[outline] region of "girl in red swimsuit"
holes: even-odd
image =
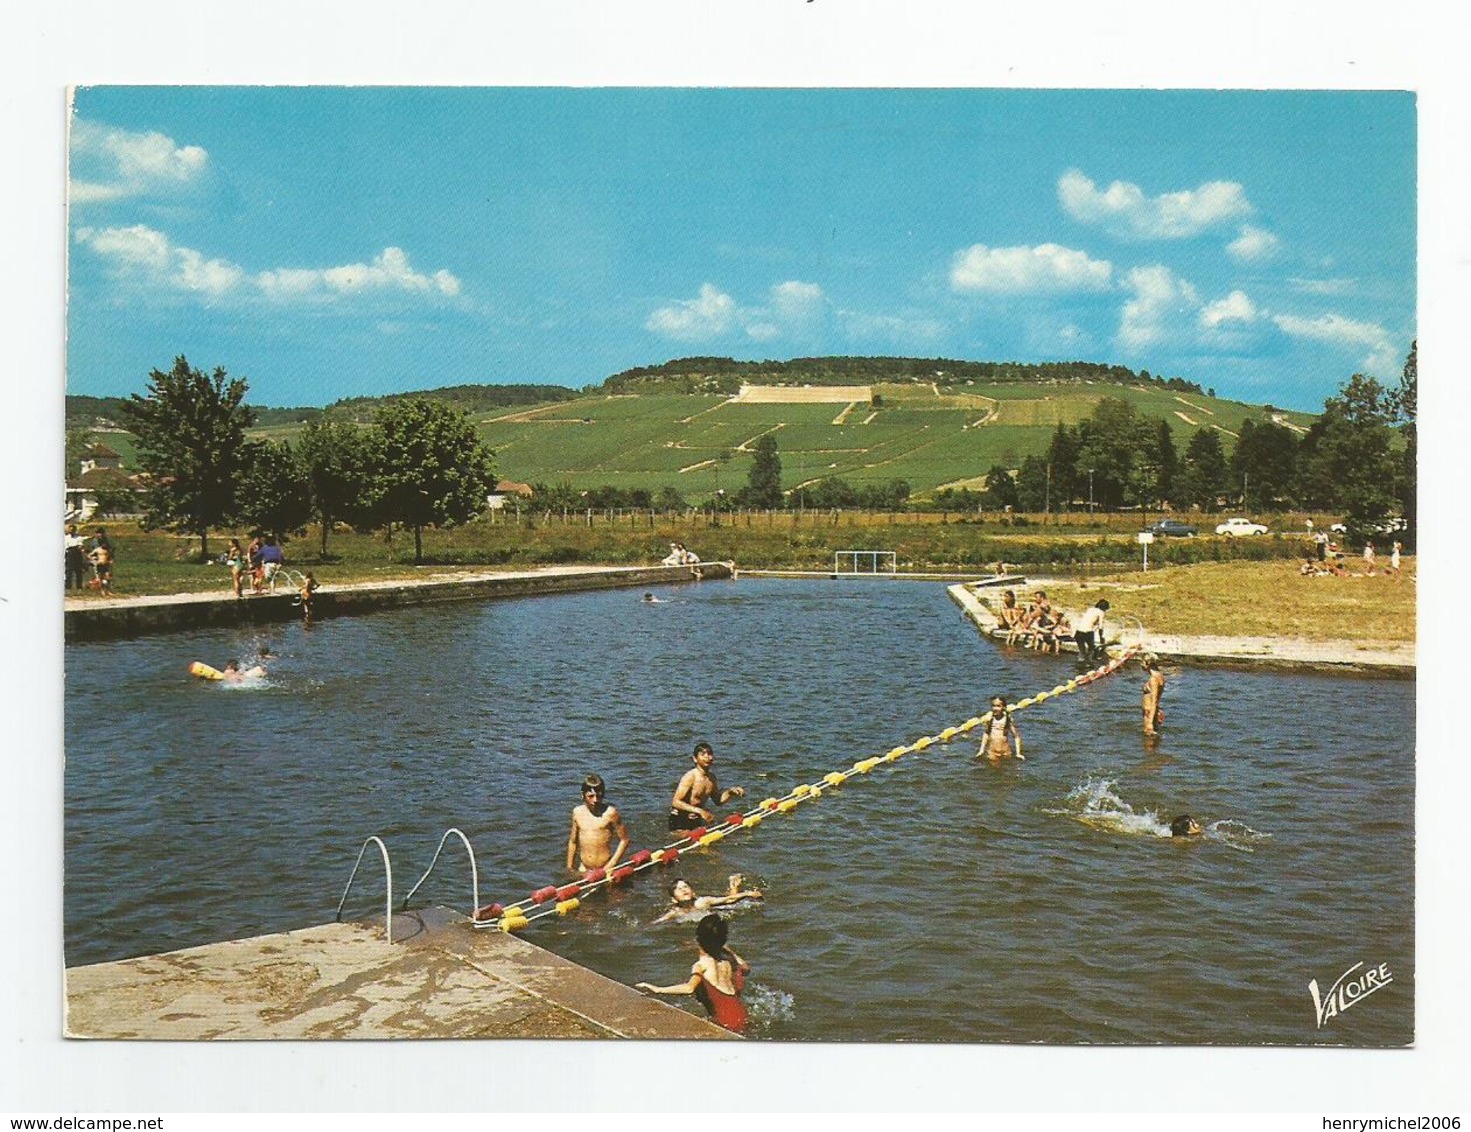
[[[748,1021],[747,1010],[739,997],[750,966],[726,945],[728,931],[725,919],[711,912],[697,924],[696,941],[701,952],[686,983],[661,988],[645,982],[636,983],[636,989],[662,994],[692,994],[698,997],[715,1023],[735,1033],[743,1033]]]

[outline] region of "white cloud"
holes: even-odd
[[[1280,246],[1280,240],[1271,232],[1253,225],[1242,225],[1238,238],[1226,246],[1227,253],[1239,262],[1247,263],[1264,261],[1274,257]]]
[[[428,276],[413,269],[401,248],[385,248],[371,263],[324,268],[279,268],[252,274],[225,259],[211,258],[194,249],[172,243],[165,234],[143,225],[104,229],[78,228],[75,239],[105,262],[117,278],[132,280],[154,288],[205,295],[211,298],[262,299],[280,302],[303,301],[325,302],[370,292],[421,295],[428,297],[455,297],[461,292],[460,280],[444,269]]]
[[[1399,365],[1399,351],[1388,331],[1377,324],[1349,319],[1340,315],[1331,313],[1311,319],[1290,315],[1276,315],[1272,320],[1282,331],[1290,336],[1319,342],[1357,353],[1363,351],[1360,364],[1371,374],[1385,375],[1394,373]]]
[[[1201,301],[1195,287],[1162,264],[1133,269],[1123,277],[1122,284],[1135,295],[1123,305],[1117,340],[1127,349],[1136,350],[1158,345],[1176,337],[1182,327],[1193,323],[1201,306]]]
[[[1048,243],[1032,247],[991,248],[980,243],[957,252],[953,258],[950,275],[951,288],[957,291],[1014,294],[1107,289],[1111,282],[1112,266],[1109,262],[1091,258],[1084,252]]]
[[[687,300],[678,300],[651,313],[645,323],[645,329],[665,337],[683,341],[692,341],[725,333],[732,325],[736,312],[735,299],[708,283],[701,286],[698,298]]]
[[[208,151],[196,145],[179,145],[171,138],[159,132],[138,133],[96,124],[77,117],[72,123],[70,135],[71,180],[68,197],[75,205],[155,194],[174,193],[199,181],[208,170]]]
[[[1196,188],[1147,197],[1139,185],[1117,180],[1101,192],[1094,182],[1075,168],[1064,173],[1058,180],[1059,202],[1067,214],[1080,222],[1099,225],[1116,236],[1149,239],[1176,239],[1194,236],[1214,225],[1251,215],[1254,211],[1240,183],[1225,181],[1206,182]]]
[[[801,281],[786,281],[771,287],[766,306],[742,306],[732,297],[709,283],[703,284],[697,298],[676,301],[655,310],[645,322],[645,329],[669,338],[686,342],[718,337],[737,328],[752,340],[764,342],[780,338],[803,337],[817,329],[826,312],[826,297],[820,285]]]
[[[817,284],[796,281],[786,281],[771,288],[771,302],[773,310],[780,320],[787,323],[809,323],[821,313],[824,297],[823,289]]]
[[[76,237],[79,243],[93,251],[109,265],[116,276],[136,280],[149,286],[217,298],[238,288],[247,276],[242,268],[225,260],[207,258],[196,250],[171,244],[166,235],[142,224],[126,227],[102,229],[83,227],[77,230]]]
[[[410,267],[406,253],[398,247],[387,247],[369,264],[359,263],[324,269],[320,274],[323,285],[330,291],[348,294],[366,291],[398,290],[410,292],[435,293],[451,297],[459,294],[460,281],[449,272],[442,270],[430,275],[421,274]]]
[[[1248,324],[1257,320],[1259,313],[1254,303],[1243,291],[1235,290],[1226,297],[1206,305],[1201,311],[1199,317],[1200,325],[1207,328],[1214,328],[1228,326],[1235,324]]]

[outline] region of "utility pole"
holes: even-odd
[[[1094,513],[1094,469],[1090,467],[1088,470],[1089,478],[1089,513],[1091,518]]]
[[[1044,513],[1050,515],[1050,489],[1052,469],[1050,462],[1046,466],[1046,484],[1044,498]]]

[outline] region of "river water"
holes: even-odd
[[[714,744],[721,785],[745,785],[748,805],[980,713],[997,690],[1015,700],[1068,679],[1069,660],[1003,650],[978,636],[938,583],[744,580],[659,589],[657,605],[626,591],[422,608],[302,625],[199,631],[66,648],[65,942],[68,965],[105,961],[330,921],[363,838],[377,833],[389,844],[400,894],[421,874],[446,828],[460,827],[476,847],[484,903],[561,882],[569,815],[585,772],[601,773],[638,846],[662,846],[669,796],[698,738]],[[1135,668],[1017,714],[1027,759],[998,767],[975,760],[973,739],[910,755],[678,863],[698,891],[713,894],[738,870],[766,899],[732,911],[730,941],[755,968],[746,992],[755,1038],[877,1041],[1400,1045],[1414,1040],[1414,683],[1196,669],[1169,670],[1166,734],[1152,747],[1139,734],[1140,673]],[[524,937],[621,982],[682,982],[694,958],[691,923],[650,924],[665,907],[667,874],[653,869],[569,916],[536,922]],[[1319,1025],[1313,1000],[1356,964],[1386,969],[1393,981]],[[187,663],[251,656],[264,646],[273,655],[264,681],[231,687],[189,679]],[[471,889],[462,851],[450,847],[420,896],[467,911]],[[348,906],[352,917],[382,916],[382,873],[376,864]],[[1208,825],[1206,837],[1183,844],[1163,836],[1162,821],[1187,810]]]

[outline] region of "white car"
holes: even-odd
[[[1264,535],[1268,533],[1268,528],[1264,525],[1239,517],[1234,517],[1216,526],[1215,531],[1216,535],[1224,535],[1234,537],[1248,535]]]

